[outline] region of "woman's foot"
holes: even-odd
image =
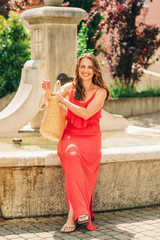
[[[76,227],[76,225],[75,224],[71,225],[70,225],[66,223],[67,224],[64,224],[61,230],[62,233],[69,233],[75,231]]]
[[[78,224],[88,223],[90,220],[88,215],[86,214],[84,215],[82,215],[78,217]]]
[[[68,215],[68,217],[67,221],[63,226],[61,230],[61,232],[66,233],[72,232],[75,231],[76,227],[76,224],[74,220],[73,214],[73,210],[71,205],[69,201],[70,209]]]

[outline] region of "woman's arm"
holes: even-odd
[[[44,94],[45,100],[45,102],[47,102],[51,99],[49,98],[55,93],[53,92],[52,94],[51,89],[51,81],[49,80],[43,80],[42,85],[43,90],[45,91],[45,96]],[[64,98],[68,95],[69,95],[71,89],[73,85],[72,84],[74,83],[68,83],[64,85],[63,85],[59,91],[57,92],[60,93]]]
[[[94,99],[88,104],[87,108],[81,107],[74,104],[67,100],[59,93],[54,93],[58,98],[59,102],[63,103],[63,104],[75,114],[80,117],[81,117],[86,120],[92,116],[97,112],[98,112],[103,105],[106,97],[106,90],[101,88],[102,89],[99,89],[95,95]]]
[[[45,102],[48,102],[50,100],[51,94],[51,81],[49,80],[43,80],[42,85],[42,87],[45,92],[44,99],[45,97]]]

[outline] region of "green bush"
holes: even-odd
[[[88,28],[85,27],[85,23],[82,23],[81,29],[80,30],[77,36],[77,56],[78,58],[81,54],[86,53],[88,52],[93,53],[93,50],[91,49],[87,49],[88,32]]]
[[[93,38],[98,30],[99,30],[98,24],[99,25],[103,18],[99,11],[96,15],[96,16],[94,19],[94,21],[90,21],[86,28],[87,28],[87,33],[88,37],[86,41],[87,49],[93,49],[92,52],[96,55],[97,55],[97,51],[95,46],[97,41],[100,37],[102,34],[103,33],[99,33],[95,39],[93,41]],[[68,8],[69,7],[74,7],[83,9],[88,13],[90,13],[92,9],[95,4],[97,5],[95,0],[64,0],[63,3],[69,2]],[[84,23],[86,24],[86,20],[82,20],[80,24],[78,26],[78,34],[81,30],[83,22]]]
[[[18,15],[14,13],[15,14],[12,13],[8,19],[6,19],[2,16],[0,16],[0,97],[2,97],[14,91],[16,91],[19,85],[21,74],[21,69],[22,69],[25,62],[30,59],[30,39],[29,35],[26,30],[24,24],[20,19]]]
[[[114,98],[125,98],[130,97],[128,98],[141,97],[160,97],[160,88],[159,88],[148,86],[147,87],[143,89],[139,89],[134,86],[134,87],[129,86],[131,85],[127,85],[115,82],[115,81],[111,82],[110,81],[109,88],[111,93],[111,97]]]

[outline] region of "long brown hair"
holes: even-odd
[[[83,84],[83,82],[79,75],[79,69],[80,63],[82,59],[87,58],[91,60],[92,61],[94,74],[92,80],[93,83],[98,86],[105,89],[107,93],[107,95],[105,101],[108,101],[109,95],[110,97],[110,92],[104,81],[102,77],[102,72],[100,68],[99,64],[96,58],[93,54],[89,53],[85,53],[81,55],[77,60],[76,68],[75,73],[74,88],[75,86],[74,97],[75,99],[79,101],[83,101],[85,96],[85,90]]]

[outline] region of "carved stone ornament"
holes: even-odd
[[[43,51],[44,47],[43,38],[44,40],[44,31],[41,29],[35,29],[33,32],[33,49],[35,53],[35,54],[39,56]]]

